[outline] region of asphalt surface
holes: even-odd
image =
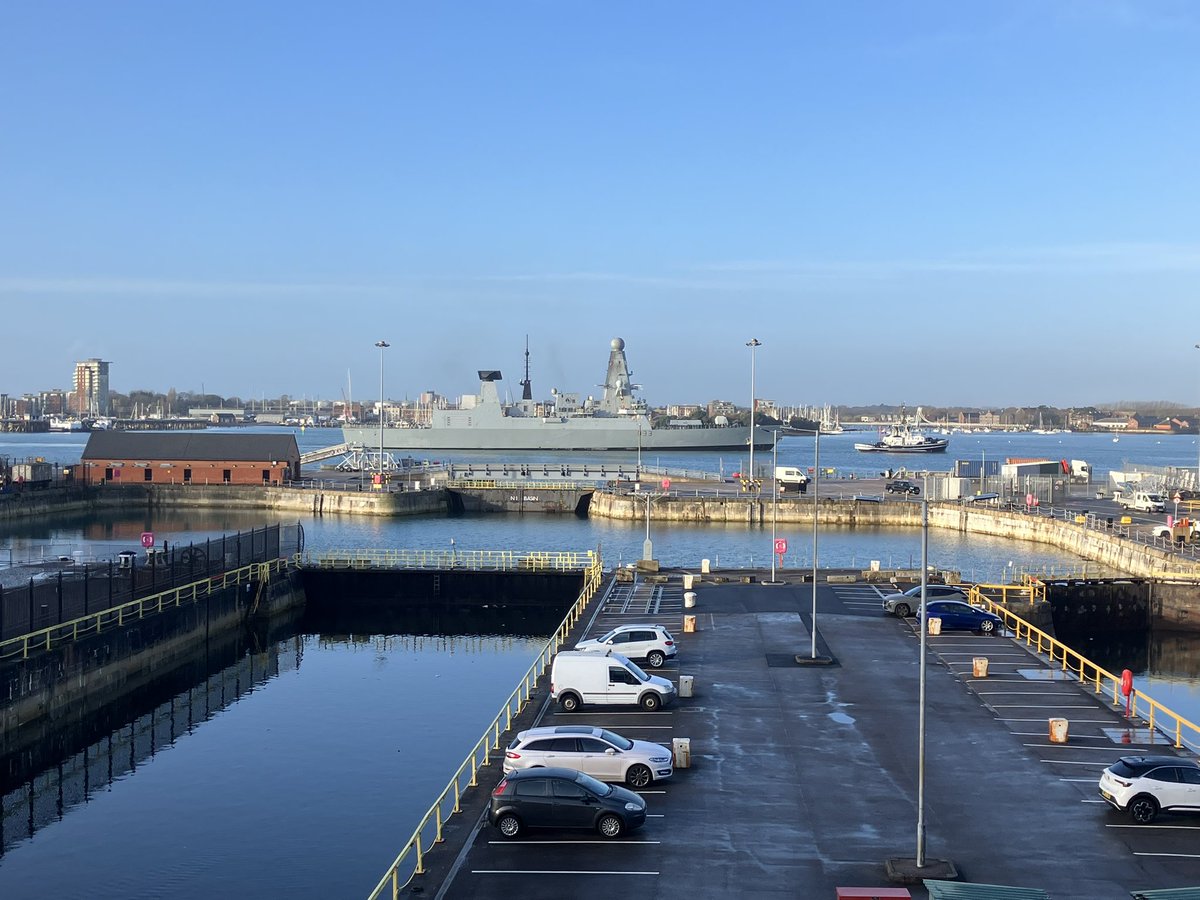
[[[695,676],[696,695],[660,712],[591,707],[567,716],[539,698],[513,730],[537,724],[594,724],[669,746],[673,737],[691,738],[691,766],[646,792],[650,817],[645,827],[615,842],[587,833],[543,832],[509,842],[485,821],[486,800],[501,774],[493,763],[447,829],[447,841],[427,855],[428,873],[405,890],[443,897],[602,898],[749,897],[834,897],[839,885],[887,886],[886,861],[917,856],[919,635],[913,623],[882,614],[879,588],[865,584],[818,585],[818,651],[834,657],[833,666],[799,667],[793,657],[810,653],[811,584],[702,584],[697,591],[697,633],[682,633],[682,584],[677,576],[664,585],[615,586],[581,624],[579,637],[597,635],[618,622],[652,621],[674,629],[680,656],[657,674]],[[1141,751],[1170,752],[1169,743],[1123,720],[1111,707],[1009,638],[947,633],[928,639],[925,812],[927,861],[949,860],[964,881],[1043,888],[1052,898],[1128,899],[1132,890],[1200,885],[1200,820],[1165,816],[1152,826],[1136,826],[1099,800],[1096,783],[1102,769],[1120,756]],[[1068,744],[1049,743],[1047,721],[1058,716],[1070,720]],[[988,678],[973,677],[973,658],[988,657]],[[920,885],[909,887],[914,898],[928,896]]]

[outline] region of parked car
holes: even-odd
[[[609,730],[585,725],[567,725],[535,728],[518,733],[506,751],[502,769],[506,774],[523,769],[547,766],[569,768],[608,782],[624,782],[634,788],[645,788],[654,781],[672,776],[672,756],[669,748],[648,741],[632,740]]]
[[[920,606],[921,586],[917,585],[901,593],[896,593],[884,596],[882,606],[885,611],[903,618],[910,616],[914,610]],[[927,601],[946,599],[954,599],[966,602],[967,594],[962,588],[950,585],[934,584],[928,584],[926,590]]]
[[[1160,812],[1183,813],[1200,813],[1200,764],[1184,758],[1169,756],[1126,756],[1104,770],[1099,781],[1099,791],[1102,798],[1118,810],[1128,812],[1133,822],[1140,824],[1150,824]]]
[[[885,492],[916,496],[920,495],[920,487],[911,481],[905,480],[897,480],[886,483]]]
[[[564,712],[575,712],[582,704],[621,705],[636,705],[647,711],[654,711],[674,701],[677,690],[672,682],[658,676],[649,675],[621,654],[607,648],[602,652],[560,651],[551,664],[551,699],[559,704]]]
[[[941,619],[941,630],[968,630],[986,634],[993,634],[1002,628],[1003,622],[998,615],[958,600],[927,601],[928,617]],[[924,617],[918,609],[918,619],[923,622]]]
[[[639,795],[625,788],[606,784],[584,773],[564,768],[551,767],[518,770],[506,775],[492,792],[488,821],[506,838],[516,838],[529,828],[593,829],[606,838],[616,838],[643,825],[646,818],[646,800]]]
[[[626,624],[615,628],[599,638],[582,641],[575,646],[575,650],[589,652],[604,650],[615,650],[628,659],[643,660],[652,668],[661,668],[667,660],[677,655],[677,647],[672,635],[664,626],[655,624]]]

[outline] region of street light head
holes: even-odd
[[[387,348],[391,346],[388,342],[382,340],[375,342],[375,346],[382,349]]]
[[[754,348],[761,346],[761,342],[756,338],[754,338],[747,342],[746,341],[746,346]]]

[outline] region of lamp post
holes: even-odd
[[[813,532],[812,536],[813,548],[812,571],[812,604],[811,659],[816,660],[817,656],[816,636],[817,632],[816,619],[817,609],[818,535],[818,490],[820,474],[820,468],[819,443],[820,431],[819,427],[813,430],[814,438],[814,470],[812,482],[813,494]]]
[[[391,345],[387,341],[381,340],[374,344],[380,351],[380,397],[379,420],[379,470],[381,477],[381,484],[380,489],[382,489],[382,475],[384,467],[384,355],[383,351]]]
[[[1200,491],[1200,405],[1198,405],[1196,418],[1197,432],[1197,443],[1198,447],[1197,468],[1197,477],[1196,490]],[[1200,342],[1194,345],[1194,349],[1200,349]]]
[[[752,483],[755,476],[754,468],[755,420],[756,403],[755,398],[755,350],[762,344],[757,338],[753,338],[745,344],[751,349],[751,391],[749,420],[750,424],[749,437],[749,477]]]
[[[771,570],[770,584],[778,584],[776,577],[776,555],[775,551],[777,536],[778,485],[778,474],[777,458],[778,440],[780,429],[776,428],[773,433],[772,470],[772,537]]]
[[[926,705],[926,655],[928,624],[928,618],[926,608],[926,599],[928,580],[928,491],[923,489],[921,498],[922,510],[920,624],[919,681],[919,729],[918,752],[918,802],[916,864],[918,869],[925,866],[925,820],[924,813],[925,767]]]

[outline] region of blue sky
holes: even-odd
[[[1145,398],[1200,404],[1200,176],[1200,8],[1189,2],[1114,0],[787,3],[543,2],[7,4],[0,13],[0,284],[6,339],[0,347],[0,390],[12,394],[68,385],[75,358],[112,359],[112,387],[339,398],[351,372],[355,396],[378,393],[378,339],[390,340],[385,369],[388,396],[474,391],[477,368],[501,368],[515,393],[528,332],[536,393],[592,390],[602,378],[610,338],[625,337],[633,370],[651,403],[749,397],[749,339],[757,336],[757,394],[783,403],[1086,404]]]

